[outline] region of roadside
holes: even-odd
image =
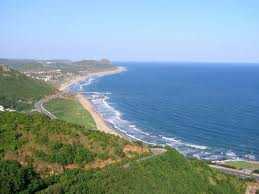
[[[150,148],[150,150],[152,154],[153,155],[150,155],[145,157],[139,158],[141,159],[136,160],[136,162],[139,162],[147,160],[160,155],[164,154],[164,153],[168,151],[164,148]],[[123,166],[124,168],[128,168],[130,167],[130,163],[125,164]]]
[[[64,94],[60,93],[55,93],[57,94],[50,95],[40,100],[34,104],[34,111],[40,112],[44,114],[50,118],[52,119],[56,119],[57,117],[46,109],[43,105],[45,103],[52,99],[54,99],[62,96]]]
[[[88,129],[92,130],[96,130],[96,125],[90,113],[86,110],[82,106],[75,97],[76,96],[72,95],[65,94],[61,97],[55,98],[50,100],[44,104],[44,107],[50,112],[55,115],[58,119],[69,122],[75,124],[83,126]]]
[[[218,165],[210,164],[212,165],[208,165],[211,167],[220,171],[224,172],[224,173],[240,177],[241,178],[251,178],[256,180],[259,181],[259,174],[251,173],[250,173],[245,170],[232,169],[232,168],[225,167]]]

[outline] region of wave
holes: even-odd
[[[142,129],[138,127],[134,123],[127,120],[123,118],[123,114],[114,107],[110,100],[111,92],[85,92],[86,87],[94,81],[97,77],[95,78],[91,78],[87,80],[83,81],[78,84],[73,85],[70,89],[76,92],[80,92],[84,94],[90,100],[97,112],[99,112],[106,122],[112,126],[116,130],[124,134],[128,137],[138,141],[141,141],[147,144],[154,145],[160,145],[164,146],[166,145],[170,146],[174,148],[186,156],[194,157],[199,159],[212,160],[227,160],[246,159],[255,160],[255,156],[251,154],[247,154],[242,157],[239,156],[231,150],[213,149],[207,146],[203,145],[199,145],[187,142],[179,138],[173,137],[164,136],[158,133],[146,132],[149,130]]]
[[[193,148],[201,150],[207,150],[208,148],[207,146],[197,145],[195,144],[185,143],[180,140],[174,139],[176,138],[171,138],[162,136],[163,139],[168,143],[182,145],[192,148]]]

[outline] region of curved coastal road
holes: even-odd
[[[43,104],[47,102],[52,99],[60,97],[64,96],[63,95],[62,93],[57,93],[59,94],[54,94],[46,97],[46,98],[40,100],[34,104],[34,106],[35,110],[44,114],[50,118],[52,119],[56,119],[57,117],[46,109],[44,108]]]
[[[251,173],[250,174],[245,172],[246,171],[234,169],[221,166],[217,165],[208,165],[212,168],[217,169],[222,172],[228,174],[240,177],[241,178],[253,178],[258,181],[259,181],[259,174]]]

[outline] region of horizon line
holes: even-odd
[[[15,60],[66,60],[73,61],[92,60],[98,60],[107,59],[111,61],[112,62],[121,62],[126,63],[130,62],[135,63],[155,63],[159,62],[164,63],[202,63],[214,63],[231,64],[233,63],[238,64],[259,64],[259,60],[257,61],[231,61],[213,60],[208,61],[202,60],[117,60],[109,59],[108,57],[94,58],[82,58],[78,59],[60,58],[47,58],[43,57],[35,58],[23,58],[9,57],[11,58],[5,57],[0,57],[0,59]]]

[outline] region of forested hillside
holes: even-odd
[[[4,106],[6,108],[11,108],[19,111],[22,110],[29,110],[33,108],[34,103],[38,100],[51,93],[55,91],[55,89],[50,85],[42,81],[36,80],[33,79],[26,76],[21,73],[11,69],[5,66],[0,65],[0,105]]]
[[[44,116],[38,113],[27,115],[22,113],[6,112],[0,114],[0,151],[1,155],[0,164],[0,193],[33,193],[37,191],[41,193],[78,193],[101,194],[107,193],[112,194],[119,194],[123,193],[128,194],[182,194],[195,194],[200,193],[213,194],[235,194],[244,193],[245,184],[237,178],[222,174],[208,167],[206,163],[196,160],[191,160],[187,159],[176,151],[169,149],[165,154],[144,158],[151,155],[148,148],[128,141],[115,136],[102,133],[102,132],[90,130],[84,127],[57,120],[51,120]]]
[[[7,160],[15,160],[24,165],[32,165],[41,175],[47,175],[61,173],[66,169],[82,169],[84,170],[96,168],[101,168],[109,164],[150,154],[149,153],[148,149],[144,148],[113,135],[105,134],[101,132],[80,126],[57,120],[51,120],[47,117],[38,113],[35,113],[28,115],[20,113],[8,112],[0,113],[0,148],[1,158]]]
[[[240,194],[245,192],[245,184],[241,183],[237,178],[224,175],[208,167],[204,162],[196,160],[189,160],[185,158],[177,152],[173,150],[169,150],[165,154],[144,160],[131,162],[130,164],[120,166],[114,165],[97,172],[86,173],[78,171],[67,171],[58,179],[57,183],[40,193],[72,193],[111,194],[182,194]]]

